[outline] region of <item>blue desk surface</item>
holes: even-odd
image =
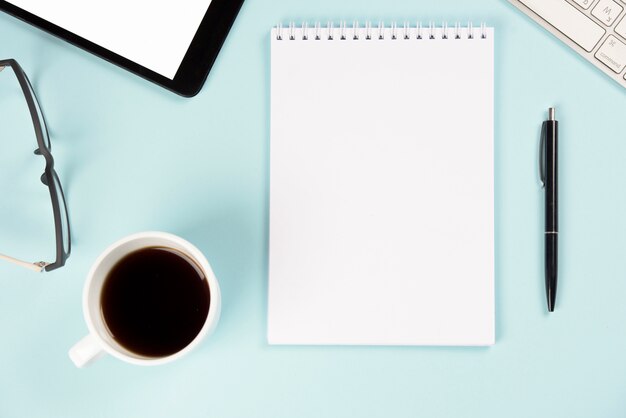
[[[626,92],[503,0],[461,1],[247,0],[201,93],[191,100],[178,97],[6,15],[0,15],[0,58],[17,58],[32,79],[50,126],[58,172],[63,180],[71,213],[75,248],[65,268],[41,276],[0,262],[0,417],[309,417],[626,417],[626,191]],[[496,27],[496,239],[497,343],[491,348],[273,347],[266,345],[269,109],[269,30],[274,23],[336,19],[359,20],[485,21]],[[86,333],[81,310],[81,293],[87,270],[98,254],[117,238],[143,230],[165,230],[195,242],[212,264],[223,289],[223,315],[215,334],[190,356],[164,367],[138,368],[107,357],[86,369],[76,370],[66,355],[69,347]],[[561,126],[561,278],[556,313],[546,314],[543,274],[542,194],[537,167],[539,125],[550,105],[556,105]],[[33,234],[25,212],[16,209],[0,218],[2,230],[2,252],[26,252]],[[30,208],[30,195],[17,194],[23,205]],[[14,118],[10,112],[1,116],[4,124]]]

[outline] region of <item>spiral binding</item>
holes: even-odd
[[[353,21],[351,25],[347,25],[346,21],[339,22],[339,27],[335,27],[333,21],[329,21],[324,25],[317,21],[314,26],[309,27],[308,23],[302,23],[301,27],[296,27],[295,22],[291,22],[286,28],[280,23],[275,27],[276,40],[294,40],[298,39],[305,40],[358,40],[362,37],[366,40],[384,40],[388,35],[392,40],[427,39],[487,39],[487,28],[484,22],[476,29],[471,21],[465,27],[458,21],[451,28],[446,21],[439,26],[431,21],[425,28],[419,20],[414,27],[406,21],[400,26],[394,21],[388,27],[381,21],[375,26],[369,21],[362,27],[358,21]]]

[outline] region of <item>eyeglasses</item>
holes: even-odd
[[[46,163],[44,172],[41,176],[41,182],[48,187],[52,203],[55,227],[56,247],[56,260],[52,262],[26,262],[0,253],[0,259],[40,272],[44,270],[51,271],[64,265],[71,252],[70,230],[67,209],[64,195],[59,178],[54,168],[54,162],[51,152],[51,145],[44,117],[30,82],[20,65],[13,59],[0,60],[0,73],[7,68],[12,69],[19,83],[28,107],[35,132],[37,146],[34,153],[43,157]],[[5,72],[1,76],[11,76]]]

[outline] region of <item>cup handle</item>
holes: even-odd
[[[81,368],[88,365],[105,354],[105,353],[99,344],[93,336],[87,335],[74,345],[69,351],[69,356],[76,367]]]

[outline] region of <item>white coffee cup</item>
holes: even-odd
[[[83,293],[83,311],[89,334],[73,346],[69,351],[69,356],[77,367],[83,367],[106,353],[126,362],[138,365],[157,365],[166,363],[182,357],[199,345],[201,341],[213,331],[219,319],[221,307],[221,299],[219,285],[209,264],[205,257],[195,246],[183,239],[171,234],[160,232],[142,232],[124,238],[109,246],[97,259],[88,274]],[[164,247],[176,250],[193,260],[202,271],[207,281],[211,298],[207,317],[203,326],[191,343],[176,353],[162,357],[145,357],[130,351],[118,343],[109,332],[101,312],[101,294],[104,282],[108,274],[118,261],[128,254],[137,250],[152,247]]]

